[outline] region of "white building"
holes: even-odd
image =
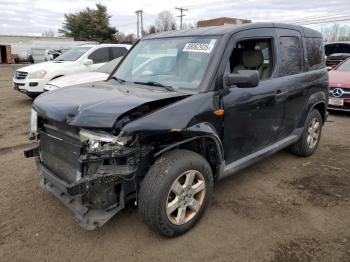
[[[47,49],[66,50],[78,45],[96,43],[89,41],[76,41],[72,38],[64,37],[53,37],[31,36],[26,36],[4,35],[0,35],[0,47],[8,45],[11,46],[11,50],[12,56],[18,57],[22,60],[26,60],[30,54],[32,54],[35,62],[40,62],[44,61],[45,55],[45,50]]]

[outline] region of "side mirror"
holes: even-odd
[[[232,73],[226,74],[224,76],[224,82],[226,86],[231,86],[236,85],[237,87],[241,87],[250,88],[258,86],[260,78],[259,76],[259,72],[256,70],[240,70],[236,73]]]
[[[93,60],[91,59],[84,59],[83,62],[84,65],[88,66],[93,64]]]

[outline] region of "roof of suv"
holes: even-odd
[[[249,24],[233,25],[214,26],[206,27],[202,27],[191,29],[185,30],[169,31],[157,33],[145,36],[143,39],[151,39],[160,38],[175,37],[194,36],[217,35],[231,35],[240,31],[251,29],[272,27],[290,29],[298,31],[304,36],[309,37],[317,37],[321,38],[322,37],[321,33],[315,30],[300,26],[296,25],[292,25],[279,23],[247,23]]]

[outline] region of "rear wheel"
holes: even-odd
[[[297,155],[302,156],[309,156],[313,154],[315,152],[320,141],[322,130],[322,123],[323,123],[321,115],[319,111],[315,109],[310,113],[310,114],[307,119],[305,127],[303,133],[301,137],[296,143],[292,144],[290,148],[291,152]]]
[[[212,194],[213,182],[212,172],[209,164],[202,156],[194,152],[186,150],[175,150],[161,156],[155,163],[148,172],[142,183],[140,191],[139,205],[141,214],[145,222],[150,228],[164,236],[171,237],[179,235],[189,230],[197,223],[204,212],[208,204]]]

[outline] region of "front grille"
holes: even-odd
[[[21,80],[25,79],[27,77],[28,73],[29,72],[17,71],[16,70],[15,78]]]
[[[71,183],[75,181],[81,177],[82,168],[81,164],[79,160],[81,152],[82,146],[79,140],[74,137],[67,134],[67,131],[61,132],[57,125],[55,126],[47,124],[44,124],[44,132],[40,134],[40,141],[41,159],[44,165],[56,175],[67,182]]]
[[[350,88],[333,87],[330,87],[329,93],[331,97],[341,98],[346,99],[350,99]],[[335,89],[341,90],[342,94],[343,95],[338,96],[334,96],[333,93]]]

